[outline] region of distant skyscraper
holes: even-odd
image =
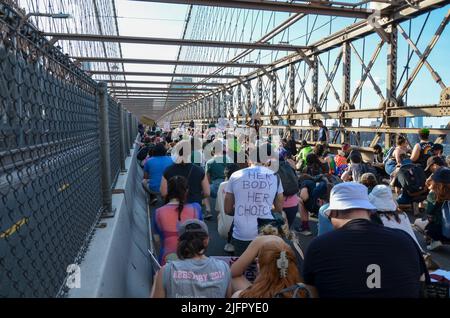
[[[416,117],[414,118],[407,118],[406,121],[406,127],[409,128],[423,128],[424,126],[424,124],[423,117]]]

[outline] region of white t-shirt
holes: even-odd
[[[257,218],[268,219],[273,219],[271,211],[274,200],[277,194],[282,194],[284,190],[280,181],[271,169],[261,166],[256,166],[244,169],[234,172],[226,187],[226,192],[234,194],[235,202],[235,206],[233,238],[244,241],[252,241],[258,234]]]
[[[228,181],[225,181],[220,184],[218,191],[215,210],[218,211],[218,231],[219,235],[225,239],[227,239],[230,228],[233,221],[233,216],[232,216],[225,214],[224,206],[224,202],[226,190],[226,186],[228,183]]]
[[[393,216],[389,220],[385,215],[381,214],[380,213],[380,218],[382,221],[385,227],[389,227],[390,228],[403,230],[411,236],[421,250],[423,251],[414,233],[410,222],[406,214],[404,213],[400,213],[398,214],[400,221],[400,223],[397,222]]]

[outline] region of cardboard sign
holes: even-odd
[[[163,130],[166,132],[170,132],[171,130],[171,126],[170,122],[164,122],[163,126]]]

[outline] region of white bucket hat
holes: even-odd
[[[392,191],[388,186],[384,185],[376,185],[373,189],[370,195],[369,194],[369,199],[370,203],[374,205],[378,211],[392,212],[397,210],[397,204],[393,198]]]
[[[325,214],[328,216],[331,211],[336,210],[361,209],[370,210],[377,210],[369,201],[368,195],[368,191],[367,187],[359,183],[353,182],[345,182],[334,186],[331,192],[330,199],[330,206],[326,209]]]

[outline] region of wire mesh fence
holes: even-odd
[[[120,131],[120,118],[119,114],[120,110],[119,108],[119,104],[110,97],[108,102],[109,110],[108,108],[109,122],[110,148],[111,171],[111,175],[112,185],[113,185],[119,174],[120,170],[121,150],[120,152],[120,140],[121,136]]]
[[[49,44],[34,27],[26,23],[21,15],[7,5],[0,3],[0,297],[51,297],[63,295],[68,266],[80,261],[92,235],[95,227],[104,209],[101,186],[101,173],[104,160],[111,160],[111,180],[115,180],[120,168],[120,161],[125,159],[125,153],[120,151],[120,139],[123,131],[135,127],[121,125],[118,113],[123,111],[115,101],[109,98],[110,158],[102,158],[100,151],[100,131],[98,84],[71,62],[58,50]],[[136,136],[137,130],[130,131],[128,147],[131,147],[132,136]],[[130,123],[137,120],[130,115]]]

